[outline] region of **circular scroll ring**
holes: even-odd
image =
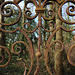
[[[51,42],[49,46],[50,48],[53,43],[60,43],[61,44],[61,48],[60,51],[62,51],[64,47],[63,48],[63,44],[60,40],[56,40],[52,42],[52,43]]]
[[[53,5],[52,9],[48,10],[48,15],[52,17],[47,17],[43,15],[45,14],[41,14],[42,18],[49,21],[49,20],[53,20],[55,16],[55,14],[54,10],[55,6],[54,2],[48,2],[44,4],[43,3],[42,8],[43,8],[48,5],[52,4]],[[45,13],[45,8],[44,11]]]
[[[12,1],[9,1],[2,3],[0,9],[1,7],[1,14],[5,17],[6,16],[3,12],[2,14],[3,8],[4,6],[8,4],[13,4],[18,7],[19,11],[19,15],[17,20],[14,22],[9,24],[1,23],[0,24],[3,25],[10,26],[15,24],[18,23],[21,17],[22,12],[21,11],[21,7],[20,9],[19,5]],[[9,15],[10,15],[10,14],[9,13]]]
[[[60,19],[61,20],[65,23],[70,24],[75,24],[75,22],[71,22],[67,21],[66,20],[62,18],[61,13],[61,9],[64,4],[68,2],[70,2],[75,3],[75,1],[74,0],[68,1],[69,0],[65,1],[59,6],[58,13],[58,15]],[[67,9],[66,8],[66,10],[67,10]]]
[[[70,13],[73,12],[75,11],[75,8],[72,4],[71,6],[70,5],[66,10],[67,14],[70,16],[75,16],[75,14]],[[71,12],[70,11],[69,13],[69,9],[71,7],[72,9],[70,10]]]
[[[75,65],[70,59],[70,54],[72,50],[75,46],[75,44],[71,46],[68,52],[67,57],[68,60],[71,65],[75,66]]]
[[[48,20],[48,21],[53,20],[55,16],[55,14],[53,9],[48,11],[48,15],[51,16],[52,15],[52,17],[50,18],[45,17],[44,14],[41,14],[42,18],[46,20]],[[52,12],[50,15],[49,12]],[[52,14],[53,14],[53,15]]]
[[[0,46],[1,49],[3,49],[8,53],[9,57],[8,61],[3,65],[0,65],[0,67],[4,67],[8,65],[11,59],[11,54],[9,50],[5,47],[4,46]],[[2,63],[4,59],[3,58],[2,56]]]
[[[14,47],[15,45],[20,43],[27,47],[29,50],[28,44],[22,41],[19,41],[15,42],[12,46],[12,52],[17,55],[21,53],[22,49],[21,47],[16,48],[20,50],[21,51],[16,52],[14,49]]]

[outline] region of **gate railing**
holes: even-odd
[[[45,49],[45,55],[44,53],[45,57],[45,63],[48,71],[50,75],[52,75],[52,73],[48,65],[47,58],[49,50],[51,45],[56,42],[60,43],[62,47],[61,50],[63,50],[63,43],[61,41],[57,40],[51,43],[51,40],[56,32],[61,29],[67,32],[70,32],[75,30],[75,29],[69,30],[63,27],[63,25],[60,25],[57,29],[56,26],[54,27],[52,31],[50,31],[44,28],[42,24],[42,21],[41,16],[44,20],[48,20],[49,21],[54,19],[55,15],[55,14],[54,10],[55,6],[54,2],[51,1],[51,2],[47,0],[44,0],[42,4],[41,5],[41,0],[37,0],[37,1],[35,0],[26,0],[26,4],[25,2],[26,7],[27,11],[26,9],[24,16],[25,15],[26,18],[31,20],[37,17],[38,15],[38,24],[36,28],[32,31],[27,31],[24,27],[27,23],[29,26],[29,23],[28,22],[24,24],[22,29],[19,27],[18,26],[15,30],[11,31],[7,31],[1,28],[1,26],[11,26],[16,24],[20,21],[22,13],[20,6],[18,4],[22,1],[16,0],[12,1],[7,1],[0,4],[0,20],[2,16],[4,17],[8,17],[12,16],[13,12],[12,13],[12,9],[10,9],[10,13],[8,14],[4,14],[3,9],[4,11],[4,6],[8,4],[12,4],[16,6],[19,10],[19,14],[17,19],[16,21],[9,24],[5,23],[4,24],[1,20],[0,23],[0,32],[11,33],[13,33],[17,31],[23,32],[22,33],[26,38],[28,41],[29,45],[23,41],[19,41],[15,42],[12,46],[12,50],[14,54],[19,54],[21,52],[21,48],[19,52],[17,52],[14,50],[14,46],[18,43],[21,43],[25,45],[29,50],[31,58],[31,64],[30,69],[27,74],[29,75],[32,69],[34,61],[33,63],[33,60],[34,56],[33,52],[33,48],[32,43],[30,39],[26,33],[26,32],[28,33],[32,33],[36,31],[38,28],[39,32],[38,45],[38,50],[36,54],[37,58],[37,66],[35,72],[35,74],[37,74],[39,69],[39,59],[42,54],[40,49],[41,43],[41,38],[42,40],[41,35],[41,30],[42,32],[41,28],[45,30],[47,32],[52,32],[52,33],[49,37],[47,41],[47,43],[44,49]],[[70,22],[62,18],[61,11],[62,7],[65,3],[70,2],[74,4],[75,4],[75,1],[73,0],[68,0],[64,1],[66,0],[63,0],[59,1],[61,0],[56,0],[56,1],[59,5],[58,11],[58,15],[61,21],[67,24],[75,24],[75,22]],[[28,7],[27,9],[27,4],[29,3],[33,3],[36,7],[35,12],[36,10],[36,14],[32,17],[33,16],[28,16],[31,15],[31,13],[29,9]],[[45,7],[46,5],[50,5],[51,4],[53,5],[53,9],[52,9],[48,11],[50,17],[51,16],[53,17],[49,18],[45,16],[44,17]],[[5,52],[6,50],[9,56],[9,59],[6,64],[2,65],[0,65],[0,67],[4,67],[7,66],[11,59],[11,54],[9,50],[4,46],[0,46],[0,48],[5,50]],[[66,13],[70,16],[75,16],[75,14],[71,13],[69,10],[70,7],[73,9],[71,9],[73,13],[74,10],[75,12],[75,8],[72,4],[71,6],[68,7],[67,6]],[[70,65],[71,63],[74,67],[75,65],[70,59],[70,54],[73,47],[75,47],[75,45],[72,45],[69,51],[68,52],[68,56],[67,54],[68,60],[70,63]],[[3,62],[4,58],[1,54],[0,58],[1,56],[2,58],[1,62]],[[29,12],[29,15],[27,15],[27,12]],[[7,12],[8,7],[6,10]],[[52,14],[49,13],[52,12]],[[36,2],[38,1],[38,3]]]

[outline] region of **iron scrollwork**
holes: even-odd
[[[37,66],[34,74],[37,74],[39,70],[39,59],[42,54],[40,50],[41,42],[41,28],[42,28],[47,32],[52,32],[52,33],[49,37],[47,43],[45,47],[45,52],[46,50],[45,55],[45,63],[48,71],[50,75],[52,75],[52,73],[48,65],[47,58],[50,47],[52,44],[57,42],[61,44],[62,48],[60,49],[63,50],[63,43],[61,41],[57,40],[51,43],[51,40],[56,32],[61,29],[67,32],[70,32],[75,30],[75,29],[69,30],[63,27],[63,25],[61,25],[57,28],[56,29],[56,24],[52,22],[50,22],[50,24],[53,23],[54,25],[54,27],[52,31],[45,29],[42,24],[42,19],[40,18],[44,18],[43,19],[48,21],[53,20],[55,16],[55,11],[54,13],[55,6],[54,2],[49,0],[48,2],[48,0],[44,0],[41,5],[41,0],[26,0],[25,6],[26,5],[26,9],[24,14],[26,18],[31,20],[37,17],[38,15],[38,24],[36,28],[32,31],[28,31],[25,29],[25,25],[29,26],[31,25],[27,22],[23,25],[22,29],[19,27],[18,26],[15,30],[11,31],[8,31],[1,28],[0,27],[0,32],[3,31],[1,32],[10,33],[15,33],[17,31],[23,32],[22,33],[26,38],[28,41],[29,45],[23,41],[18,41],[13,44],[11,50],[12,50],[14,54],[19,54],[22,50],[19,46],[20,51],[19,52],[15,52],[14,48],[15,44],[21,43],[25,45],[29,50],[31,58],[31,64],[30,69],[27,74],[28,75],[29,75],[32,69],[34,61],[33,62],[34,57],[33,52],[33,48],[32,43],[30,39],[26,33],[26,32],[28,33],[32,33],[36,31],[38,28],[39,32],[38,45],[38,50],[36,54],[35,54],[37,57]],[[15,1],[9,1],[3,2],[0,6],[0,14],[4,17],[12,17],[10,16],[14,13],[13,12],[11,8],[6,8],[5,11],[10,14],[4,14],[3,9],[4,11],[4,6],[8,4],[12,4],[16,6],[19,10],[19,13],[18,18],[15,22],[8,24],[1,22],[0,21],[0,25],[6,26],[10,26],[14,25],[20,21],[22,13],[20,6],[18,5],[20,1],[19,2],[14,0]],[[73,0],[68,0],[64,1],[66,0],[63,0],[59,1],[61,0],[56,0],[56,1],[59,5],[58,15],[59,15],[60,20],[67,24],[75,24],[75,22],[69,22],[63,19],[61,15],[61,10],[63,5],[68,2],[71,2],[75,4],[75,1]],[[32,12],[31,13],[30,8],[27,7],[27,6],[29,3],[33,3],[36,7],[35,12],[37,13],[33,16],[31,16]],[[70,16],[75,16],[75,14],[70,13],[75,11],[75,7],[73,6],[69,6],[68,8],[67,6],[66,13]],[[4,46],[0,46],[0,48],[2,48],[9,54],[9,58],[6,64],[2,65],[0,65],[0,67],[4,67],[9,63],[11,58],[11,54],[9,50],[5,47]],[[44,16],[45,10],[45,6],[50,5],[50,4],[54,6],[53,7],[52,9],[48,11],[48,16],[52,16],[50,17],[48,17]],[[75,48],[75,45],[73,45],[70,49],[67,56],[68,56],[68,59],[71,64],[75,66],[75,64],[73,64],[70,60],[70,56],[69,56],[71,51],[74,46]],[[0,58],[1,56],[2,60],[0,62],[3,62],[4,58],[1,54]],[[72,7],[72,8],[69,12],[69,8]],[[7,10],[9,9],[10,11]],[[28,13],[30,14],[27,14]]]

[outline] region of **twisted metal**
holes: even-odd
[[[34,73],[34,75],[37,75],[39,71],[39,67],[40,69],[39,65],[40,61],[39,63],[39,59],[41,56],[42,55],[40,47],[41,45],[41,30],[42,32],[41,28],[42,28],[47,32],[52,32],[52,33],[49,37],[47,41],[47,43],[44,50],[45,50],[45,54],[44,52],[45,58],[45,63],[47,70],[50,75],[54,75],[53,74],[50,69],[48,63],[48,53],[50,48],[52,44],[57,42],[61,44],[61,46],[62,46],[60,50],[62,51],[63,49],[63,43],[61,41],[57,40],[51,43],[51,41],[54,35],[58,30],[62,29],[63,31],[70,32],[75,30],[75,28],[71,30],[69,30],[63,27],[63,25],[61,25],[57,28],[56,29],[56,24],[54,23],[53,22],[50,22],[50,27],[51,25],[51,23],[53,23],[54,25],[54,27],[52,31],[45,29],[43,25],[42,26],[42,21],[41,17],[42,18],[45,20],[49,21],[54,19],[55,15],[54,8],[55,10],[55,5],[53,1],[44,0],[42,3],[41,0],[26,0],[25,6],[26,5],[26,9],[24,14],[26,18],[31,20],[37,17],[38,15],[38,24],[36,28],[32,31],[27,31],[25,27],[26,24],[29,28],[30,24],[27,22],[24,24],[23,25],[22,29],[19,27],[18,27],[12,31],[8,31],[1,28],[0,27],[0,32],[11,33],[15,33],[16,31],[20,31],[28,41],[29,44],[28,44],[23,41],[18,41],[13,44],[11,50],[12,50],[14,54],[18,54],[22,51],[21,47],[19,47],[20,51],[18,52],[15,51],[14,48],[15,45],[20,43],[23,44],[24,44],[24,46],[28,48],[30,53],[31,59],[31,65],[29,70],[27,74],[28,75],[29,75],[32,69],[34,61],[32,60],[34,59],[33,48],[32,43],[30,39],[27,34],[28,33],[32,33],[36,31],[38,28],[39,32],[38,45],[38,50],[36,54],[35,54],[37,57],[37,65],[36,69]],[[16,21],[12,23],[8,24],[1,22],[0,21],[0,25],[7,26],[11,26],[16,24],[20,21],[22,13],[20,6],[18,5],[20,2],[19,0],[15,0],[13,1],[9,1],[3,2],[0,6],[0,12],[3,17],[11,17],[13,13],[12,9],[10,8],[5,8],[5,11],[9,14],[5,14],[4,11],[4,6],[8,4],[12,4],[16,6],[18,8],[19,12],[19,14]],[[56,0],[56,1],[60,6],[59,5],[58,15],[61,21],[62,21],[67,24],[75,24],[75,22],[71,22],[67,21],[62,18],[61,13],[62,7],[65,3],[70,2],[74,4],[75,4],[75,1],[73,0],[68,0],[64,1],[66,0],[63,0],[59,1],[61,0]],[[75,14],[74,14],[70,12],[74,12],[75,11],[75,7],[72,5],[68,7],[67,6],[66,13],[70,16],[75,16]],[[6,64],[2,65],[0,65],[0,67],[5,67],[9,63],[11,58],[11,54],[9,50],[5,47],[4,46],[0,46],[0,48],[4,49],[9,55],[9,59]],[[35,12],[37,13],[33,16],[30,15],[32,15],[32,11],[31,13],[30,8],[27,7],[27,6],[29,3],[33,3],[36,7]],[[45,8],[47,5],[51,5],[49,4],[53,5],[53,8],[52,9],[48,11],[48,16],[49,16],[51,17],[47,17],[43,14],[45,13]],[[70,53],[73,47],[75,47],[75,45],[72,45],[70,49],[67,56],[68,58],[68,60],[70,63],[71,64],[74,66],[75,66],[74,62],[73,64],[72,61],[70,59]],[[3,62],[4,60],[4,58],[2,54],[0,56],[2,59],[0,62]],[[70,10],[69,12],[69,8],[71,8]],[[7,10],[10,9],[10,11]]]

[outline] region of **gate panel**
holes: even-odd
[[[23,34],[23,36],[27,39],[28,43],[27,43],[24,41],[17,41],[14,43],[13,44],[11,48],[11,51],[9,51],[4,45],[3,47],[0,43],[0,50],[2,50],[2,49],[6,51],[8,54],[9,58],[7,62],[5,64],[1,65],[0,64],[0,68],[7,66],[10,62],[11,58],[11,55],[12,53],[17,55],[21,53],[22,52],[22,48],[21,47],[17,48],[21,51],[17,52],[15,51],[14,47],[15,45],[20,43],[24,45],[29,51],[31,60],[31,65],[29,70],[27,74],[28,75],[31,73],[33,67],[34,61],[34,53],[32,41],[31,41],[29,36],[26,34],[28,33],[30,34],[36,32],[37,29],[38,31],[38,50],[36,54],[35,54],[37,58],[37,64],[36,69],[34,73],[34,75],[37,75],[39,71],[40,65],[39,66],[40,62],[39,63],[40,59],[40,58],[42,55],[41,47],[42,43],[42,33],[41,33],[43,29],[46,32],[51,32],[49,33],[53,32],[52,33],[49,37],[47,41],[46,46],[43,47],[45,48],[43,48],[45,52],[44,55],[45,63],[47,70],[50,75],[54,75],[53,74],[50,69],[50,67],[48,61],[48,54],[52,44],[57,43],[61,44],[61,48],[60,50],[61,52],[64,48],[63,42],[59,41],[61,40],[56,40],[52,42],[52,39],[54,35],[55,35],[57,31],[61,29],[66,32],[71,32],[75,30],[75,28],[71,30],[67,29],[63,26],[63,24],[56,28],[56,24],[50,20],[54,20],[55,16],[55,3],[53,2],[57,2],[59,5],[58,11],[58,15],[61,21],[67,24],[73,25],[74,23],[75,25],[75,22],[71,22],[66,20],[62,17],[62,12],[61,12],[63,5],[69,2],[73,3],[74,5],[75,3],[75,1],[73,0],[57,0],[53,1],[47,0],[40,1],[42,0],[26,0],[25,5],[26,7],[24,8],[26,9],[24,14],[26,19],[28,20],[32,20],[36,18],[38,15],[38,24],[35,29],[31,31],[27,31],[25,28],[26,24],[29,27],[31,24],[29,22],[25,22],[25,25],[24,23],[21,29],[19,26],[15,29],[12,31],[7,31],[7,30],[2,28],[2,26],[12,26],[16,24],[21,20],[21,16],[23,15],[22,11],[19,5],[19,3],[23,0],[14,0],[12,1],[6,1],[1,3],[1,0],[0,3],[0,33],[2,32],[9,33],[11,34],[16,32],[19,31]],[[4,19],[4,17],[8,18],[6,17],[11,17],[13,14],[13,10],[10,8],[5,8],[5,4],[6,6],[7,4],[11,4],[12,6],[12,4],[16,6],[18,8],[19,12],[17,19],[15,21],[11,23],[6,23],[1,20],[2,16]],[[53,30],[49,31],[51,30],[44,29],[46,28],[42,25],[43,20],[42,22],[42,18],[47,21],[51,21],[49,22],[54,24],[54,26]],[[68,15],[73,17],[74,15],[75,17],[75,13],[70,13],[75,11],[75,6],[71,5],[67,7],[66,12]],[[72,50],[75,46],[75,44],[73,45],[72,45],[68,51],[67,56],[68,60],[71,65],[75,66],[75,64],[72,60],[72,59],[70,55]],[[27,6],[30,2],[31,3],[35,5],[36,7],[35,11],[36,13],[33,17],[31,10],[30,12],[30,8],[27,7]],[[47,18],[44,14],[46,10],[45,11],[45,7],[48,5],[52,5],[53,7],[52,9],[48,11],[48,16]],[[0,62],[3,63],[4,59],[4,58],[1,52],[0,57],[2,58]],[[5,14],[5,10],[6,12],[8,14]],[[75,35],[74,38],[75,40]],[[25,72],[24,73],[25,75]]]

